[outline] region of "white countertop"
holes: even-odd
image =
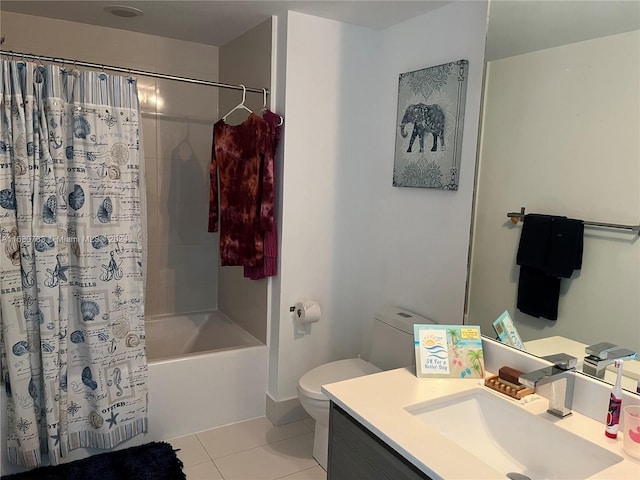
[[[502,474],[454,443],[426,424],[417,420],[404,407],[447,395],[479,387],[481,380],[417,378],[412,370],[401,368],[322,386],[322,390],[329,398],[430,477],[445,479],[490,479],[505,478]],[[557,419],[546,413],[547,399],[540,399],[522,406],[534,414],[547,416],[557,425],[621,456],[625,459],[589,478],[596,479],[623,479],[640,478],[640,460],[636,460],[624,453],[622,447],[622,434],[617,440],[605,437],[603,424],[576,412],[571,416],[564,419]],[[510,401],[517,402],[487,388],[487,390]]]

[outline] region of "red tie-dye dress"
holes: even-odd
[[[264,119],[253,113],[240,125],[228,125],[222,120],[215,123],[213,130],[212,160],[210,166],[210,189],[209,232],[220,231],[220,250],[221,266],[258,266],[262,264],[264,252],[264,232],[275,228],[273,214],[273,177],[265,178],[264,169],[265,161],[273,163],[274,148],[270,127]]]

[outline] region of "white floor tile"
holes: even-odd
[[[183,462],[185,468],[205,462],[210,461],[211,460],[207,453],[198,439],[196,435],[190,435],[182,437],[169,440],[167,441],[176,449],[181,449],[177,453],[178,458]]]
[[[317,466],[316,462],[312,455],[313,445],[313,433],[302,435],[248,450],[214,460],[215,464],[225,480],[272,480]]]
[[[223,478],[211,460],[210,461],[187,468],[182,469],[188,480],[222,480]]]
[[[327,474],[325,470],[319,465],[290,475],[288,475],[277,480],[327,480]]]
[[[209,456],[214,460],[229,455],[237,453],[260,446],[309,433],[310,429],[301,421],[279,426],[273,426],[265,416],[255,419],[198,433],[197,435]]]

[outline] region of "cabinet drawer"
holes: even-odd
[[[406,480],[429,479],[427,475],[420,471],[406,459],[350,416],[339,407],[332,403],[330,418],[329,435],[328,480],[353,480],[357,479],[378,480]]]

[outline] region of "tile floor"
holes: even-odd
[[[206,431],[195,434],[168,440],[175,448],[180,450],[177,454],[184,464],[184,471],[188,480],[326,480],[326,473],[312,456],[313,442],[313,420],[310,419],[275,427],[264,417],[243,422]]]

